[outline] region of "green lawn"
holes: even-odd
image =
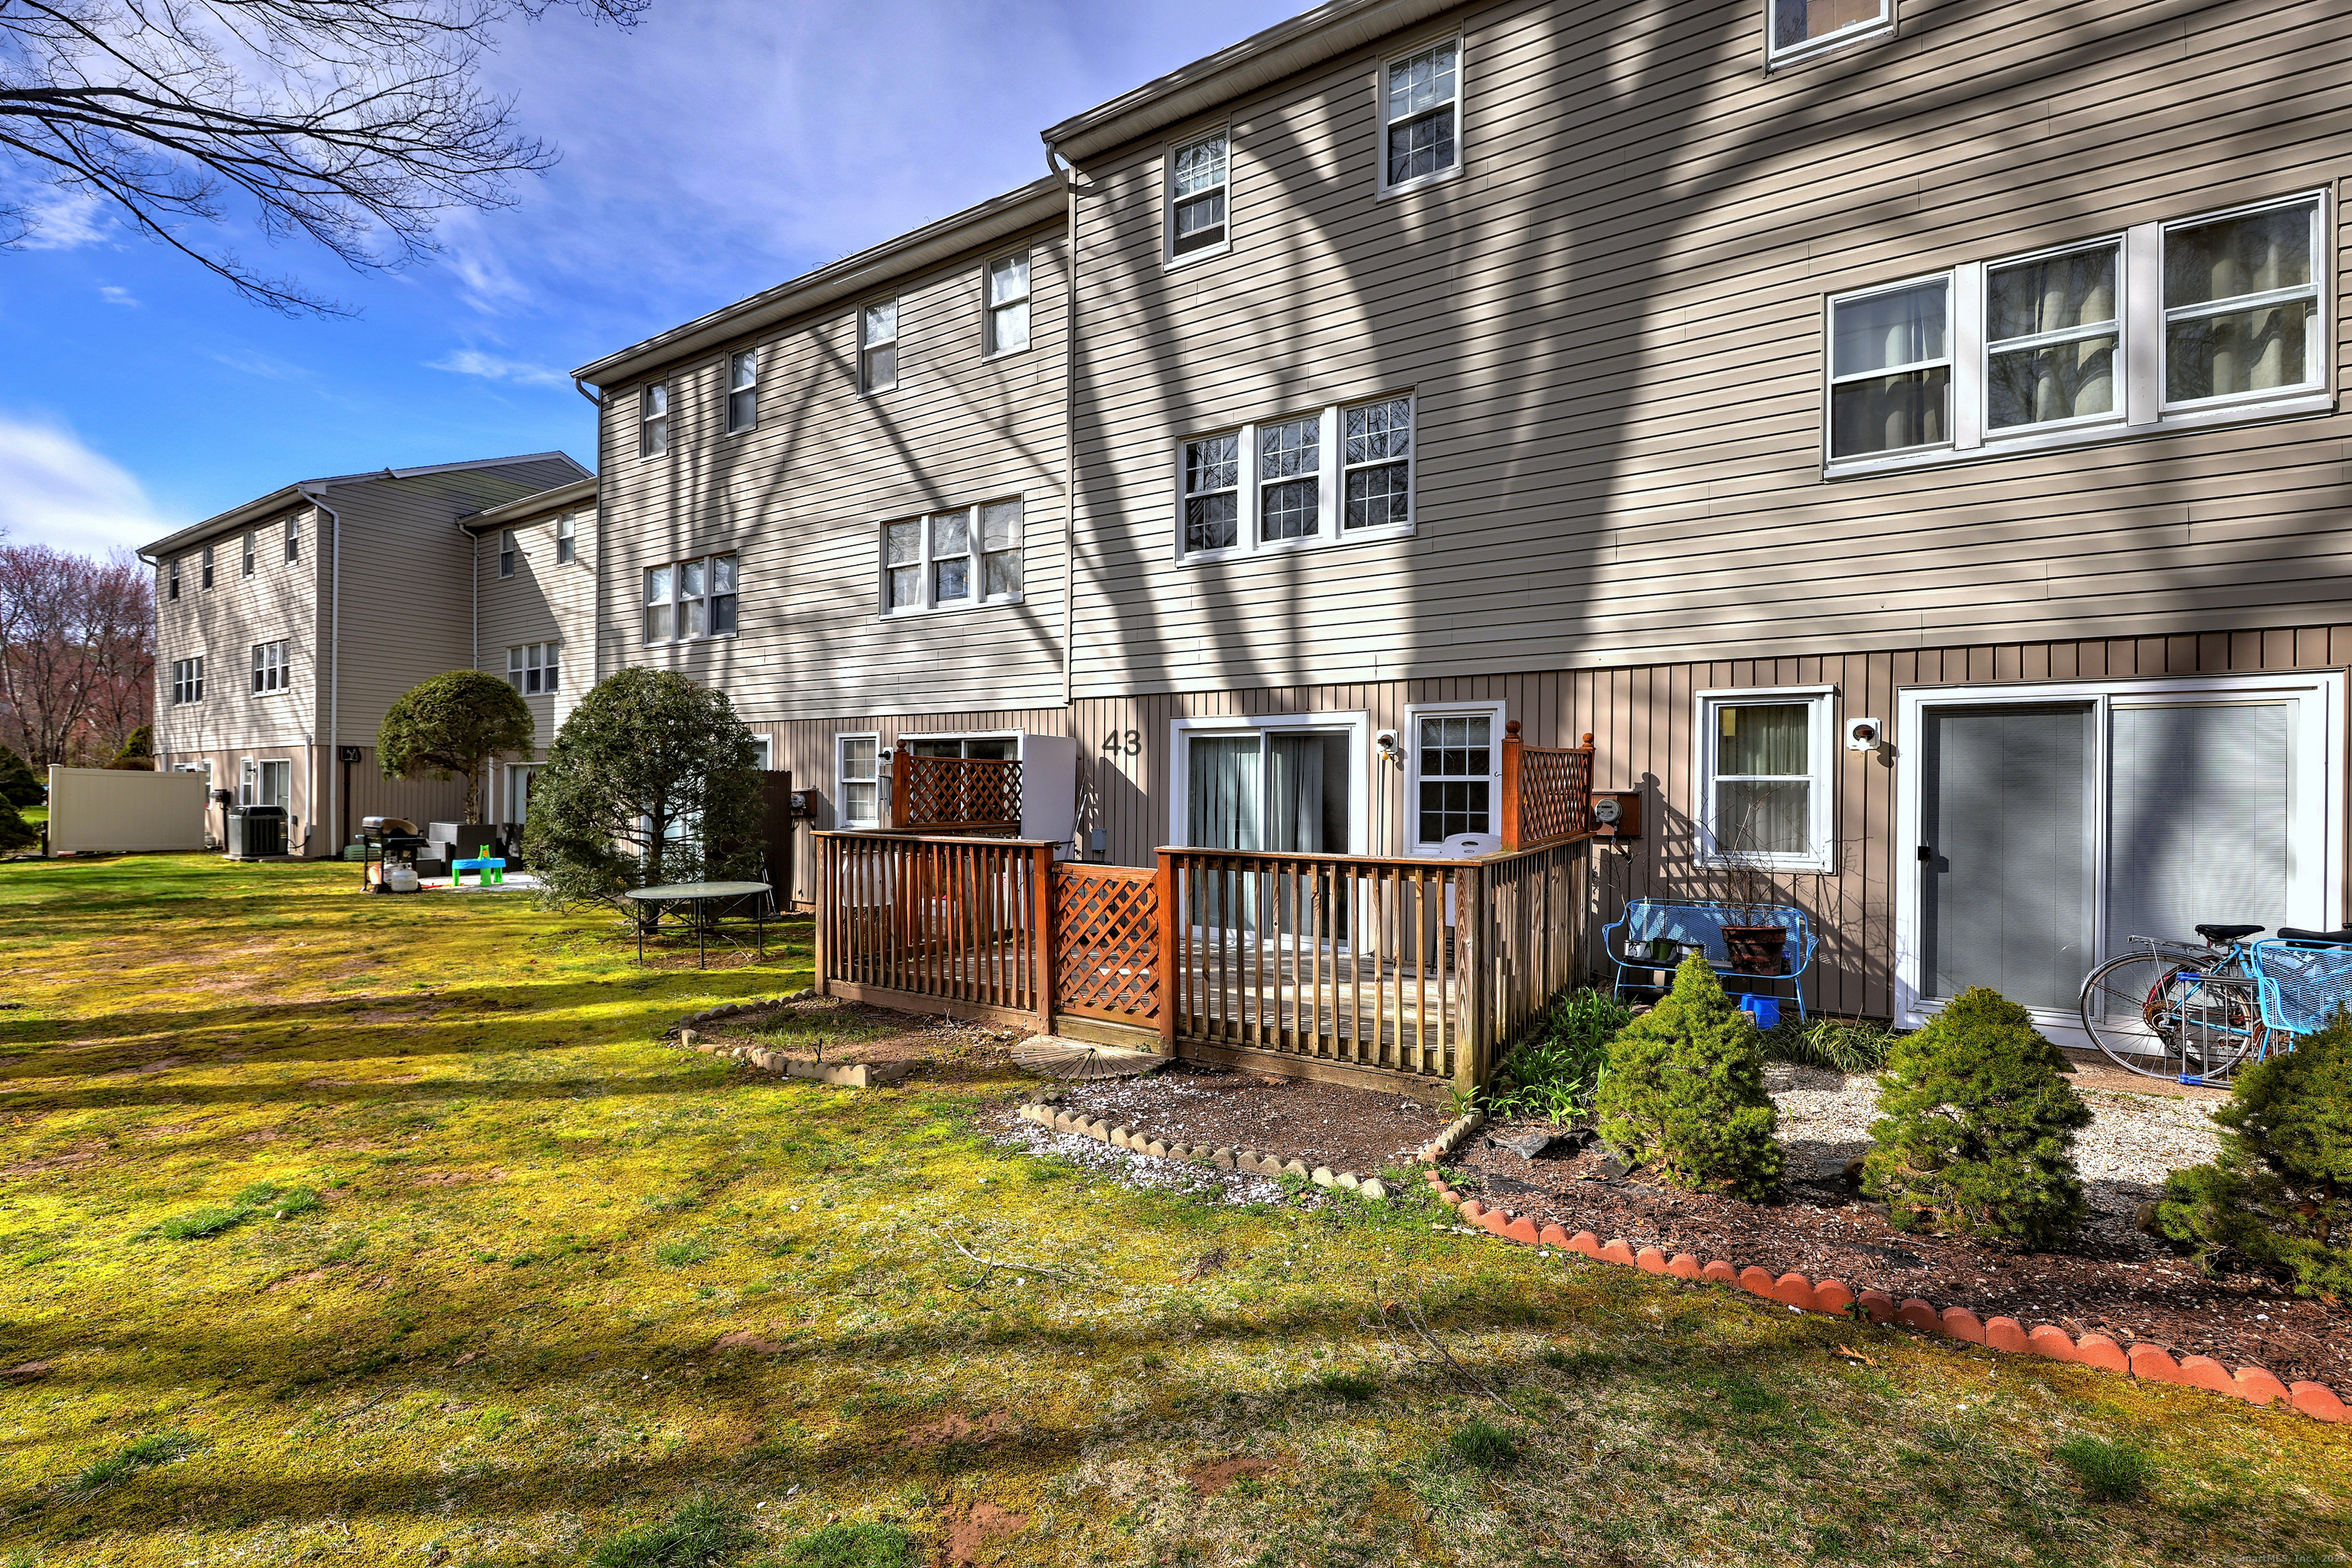
[[[520,897],[362,899],[352,868],[153,858],[0,865],[0,1367],[23,1368],[0,1393],[0,1564],[840,1563],[948,1562],[1148,1564],[2322,1562],[2352,1534],[2352,1430],[2073,1368],[1794,1314],[1758,1300],[1433,1230],[1426,1209],[1215,1210],[998,1150],[974,1125],[1019,1092],[1012,1079],[865,1092],[772,1081],[657,1044],[662,1028],[698,1006],[805,984],[804,948],[756,971],[643,973],[607,922],[542,913]],[[1062,1272],[984,1278],[948,1244]],[[1459,1370],[1402,1326],[1404,1306],[1423,1312]]]

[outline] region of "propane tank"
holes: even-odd
[[[421,890],[421,881],[413,865],[404,862],[394,862],[383,874],[383,886],[392,893],[415,893]]]

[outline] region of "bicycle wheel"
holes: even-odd
[[[2246,1055],[2259,1024],[2250,982],[2234,956],[2190,957],[2127,953],[2105,962],[2085,977],[2079,1009],[2086,1031],[2108,1059],[2130,1071],[2148,1077],[2210,1081],[2225,1078]]]

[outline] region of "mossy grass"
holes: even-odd
[[[1004,1068],[864,1092],[768,1079],[662,1042],[682,1014],[807,984],[807,925],[788,926],[763,967],[642,971],[612,917],[543,912],[523,897],[362,898],[351,868],[162,857],[0,865],[0,941],[13,962],[0,1047],[0,1367],[42,1366],[8,1384],[5,1542],[44,1564],[348,1560],[556,1568],[709,1507],[744,1521],[725,1568],[937,1562],[987,1504],[1019,1531],[988,1538],[981,1560],[1066,1564],[1788,1561],[2057,1563],[2199,1561],[2217,1550],[2288,1559],[2352,1521],[2352,1434],[2294,1414],[1845,1322],[1446,1231],[1416,1178],[1388,1205],[1334,1193],[1255,1207],[1129,1188],[1071,1162],[1012,1153],[994,1135],[1027,1082]],[[2160,1497],[2095,1506],[2053,1450],[2093,1422],[2132,1434],[2163,1478]],[[84,1492],[76,1479],[131,1445],[173,1432],[203,1445]],[[1518,1442],[1517,1463],[1493,1472],[1454,1458],[1445,1436],[1475,1416]],[[1280,1474],[1204,1496],[1185,1477],[1232,1458],[1279,1457]],[[241,1205],[252,1217],[197,1242],[163,1237],[161,1220]],[[954,1252],[950,1237],[982,1256],[1058,1269],[1015,1282]],[[1461,1371],[1395,1327],[1411,1301]],[[1360,1403],[1326,1388],[1322,1373],[1381,1379]],[[706,1263],[664,1264],[658,1247],[706,1244]],[[319,1206],[274,1219],[305,1188]]]
[[[2096,1501],[2136,1501],[2146,1496],[2155,1478],[2155,1465],[2148,1455],[2134,1444],[2085,1436],[2070,1439],[2053,1449],[2053,1457],[2076,1476],[2086,1496]]]

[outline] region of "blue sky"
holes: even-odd
[[[516,98],[519,127],[562,148],[558,168],[524,184],[518,207],[448,218],[432,264],[392,277],[354,275],[320,252],[206,232],[268,272],[296,277],[361,311],[357,320],[285,320],[250,305],[172,252],[121,231],[95,204],[57,205],[34,245],[0,259],[0,531],[95,553],[141,543],[300,478],[556,448],[594,466],[592,411],[569,383],[569,368],[1045,173],[1040,129],[1305,8],[1305,0],[1153,0],[1113,6],[1066,0],[878,0],[795,5],[742,0],[656,0],[645,24],[626,34],[562,11],[504,30],[485,80]]]

